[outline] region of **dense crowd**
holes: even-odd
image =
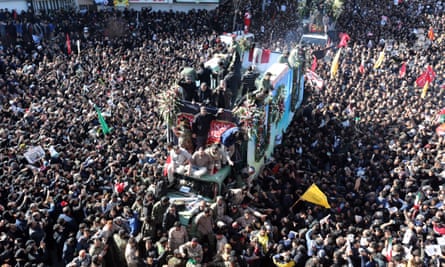
[[[37,15],[0,10],[0,108],[0,165],[0,263],[4,266],[313,266],[440,266],[445,263],[444,166],[444,137],[435,132],[440,120],[439,111],[444,108],[445,58],[443,38],[445,23],[444,7],[440,1],[381,2],[359,0],[345,1],[343,13],[337,21],[336,30],[348,33],[351,39],[341,55],[339,71],[333,79],[329,76],[336,48],[326,49],[315,70],[325,82],[321,89],[307,83],[305,101],[271,160],[249,187],[232,188],[233,194],[220,195],[213,204],[202,201],[195,217],[196,235],[192,236],[178,221],[177,211],[160,189],[168,180],[163,167],[172,146],[166,142],[164,122],[157,105],[158,96],[179,81],[184,67],[199,69],[200,64],[224,48],[217,38],[219,33],[232,29],[233,10],[225,5],[211,11],[195,10],[189,12],[113,11],[90,12],[84,15],[73,12],[59,11]],[[251,31],[257,35],[262,47],[285,51],[295,46],[288,39],[299,31],[296,3],[271,1],[262,13],[260,4],[253,1],[245,6],[252,15]],[[327,209],[303,201],[295,202],[313,182],[327,195],[331,208]],[[429,64],[436,75],[425,96],[415,82]],[[47,154],[32,165],[23,155],[33,146],[41,146]],[[111,134],[104,134],[94,106],[99,107],[111,130]],[[387,54],[381,66],[373,68],[383,48]],[[405,61],[408,68],[402,78],[399,71]],[[436,36],[425,37],[431,28]],[[320,48],[312,47],[305,52],[309,54]]]

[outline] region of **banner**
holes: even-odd
[[[311,69],[307,69],[306,73],[305,74],[305,78],[315,87],[319,89],[322,89],[324,82],[322,78],[316,73],[315,72],[310,70]]]
[[[300,198],[301,199],[314,204],[327,208],[330,208],[326,195],[320,190],[316,184],[312,184]]]
[[[192,123],[194,119],[194,115],[189,113],[182,113],[182,112],[177,114],[176,125],[180,125],[182,121],[188,121],[189,123],[190,128],[192,127]]]
[[[219,143],[221,135],[228,129],[234,127],[236,127],[236,124],[232,122],[225,121],[219,120],[213,120],[211,123],[207,141],[208,144]]]
[[[232,122],[223,120],[213,120],[210,125],[210,129],[208,135],[207,144],[219,143],[220,142],[220,138],[223,132],[230,128],[235,127],[236,127],[236,124]],[[181,125],[179,124],[183,121],[187,121],[190,123],[190,127],[192,127],[192,123],[194,119],[194,115],[193,114],[181,112],[182,113],[178,113],[176,121],[176,125]]]
[[[45,152],[41,146],[36,146],[28,149],[24,154],[24,156],[29,163],[32,164],[33,164],[45,156]]]
[[[315,56],[313,56],[313,60],[311,66],[311,71],[313,71],[313,73],[316,69],[318,65],[317,62],[317,57]]]

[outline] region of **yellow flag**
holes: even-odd
[[[342,48],[340,48],[334,58],[332,62],[331,69],[331,79],[334,78],[338,70],[339,64],[339,59]]]
[[[422,99],[426,97],[427,92],[429,84],[429,82],[427,81],[424,86],[422,90],[421,99],[422,97]]]
[[[384,51],[385,50],[381,51],[377,60],[375,63],[374,67],[372,68],[377,69],[380,67],[384,60],[385,55]]]
[[[129,3],[129,0],[113,0],[115,8],[116,7],[128,7]]]
[[[445,34],[443,34],[435,41],[439,44],[441,44],[445,36]]]
[[[314,204],[325,207],[326,208],[330,208],[326,195],[320,190],[316,184],[312,184],[300,198],[301,199]]]

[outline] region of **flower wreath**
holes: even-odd
[[[178,99],[179,86],[174,86],[169,89],[163,92],[159,95],[159,99],[157,100],[160,113],[165,123],[169,126],[173,126],[175,116],[178,111],[180,103]]]

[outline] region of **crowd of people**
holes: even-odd
[[[335,48],[326,49],[313,70],[325,81],[322,89],[307,83],[304,103],[269,162],[248,187],[232,188],[232,194],[219,195],[214,203],[201,202],[195,218],[196,230],[192,237],[186,226],[180,224],[176,208],[159,188],[172,177],[162,171],[170,149],[181,149],[166,142],[164,123],[157,105],[158,96],[182,79],[180,72],[186,67],[199,68],[201,63],[224,48],[217,38],[218,34],[231,28],[233,12],[230,6],[221,6],[212,11],[194,10],[189,12],[113,11],[88,12],[86,16],[76,12],[58,11],[38,15],[0,10],[0,113],[0,182],[0,262],[2,266],[329,266],[442,266],[445,262],[444,222],[445,170],[444,137],[434,131],[442,118],[445,67],[443,35],[445,28],[444,6],[441,1],[419,0],[378,3],[374,1],[359,0],[345,3],[343,13],[337,20],[336,29],[349,34],[350,41],[341,54],[339,71],[334,78],[329,76]],[[258,36],[262,46],[284,52],[293,47],[297,41],[289,42],[290,21],[298,26],[297,3],[271,1],[263,13],[260,3],[252,1],[246,6],[252,16],[250,30]],[[331,209],[297,200],[313,182],[327,195]],[[424,97],[415,81],[429,65],[435,74]],[[33,162],[34,155],[25,154],[30,148],[41,146],[45,155]],[[95,107],[99,108],[110,130],[106,135]],[[373,67],[383,49],[386,56],[378,68]],[[405,62],[407,71],[402,76],[399,70]],[[321,48],[307,48],[309,54]]]

